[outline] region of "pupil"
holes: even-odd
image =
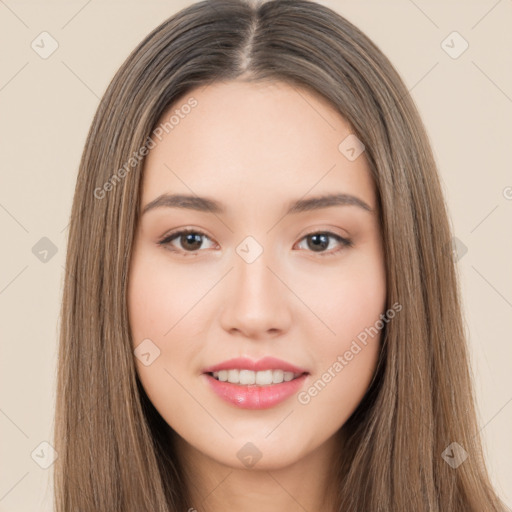
[[[324,250],[328,245],[328,237],[324,234],[313,234],[315,235],[311,235],[310,240],[314,243],[309,246],[315,250],[319,247]],[[322,240],[319,239],[321,238]]]

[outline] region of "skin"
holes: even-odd
[[[353,130],[324,98],[281,82],[249,83],[236,80],[198,88],[167,111],[162,120],[193,96],[199,103],[150,150],[145,163],[141,204],[142,208],[163,193],[183,193],[212,198],[226,205],[223,215],[165,206],[150,210],[141,217],[137,230],[129,277],[129,316],[134,348],[148,338],[161,352],[148,367],[135,357],[138,375],[150,400],[175,434],[177,454],[183,462],[194,502],[189,505],[200,511],[214,512],[226,509],[252,511],[334,510],[330,466],[339,444],[335,436],[363,398],[374,374],[380,345],[380,332],[308,403],[300,403],[296,395],[267,410],[246,410],[227,403],[211,391],[202,374],[204,368],[238,356],[257,360],[269,354],[306,369],[310,374],[300,391],[309,389],[347,351],[358,334],[374,325],[386,308],[385,268],[375,189],[364,152],[351,162],[337,147]],[[288,205],[295,200],[333,192],[355,195],[373,208],[371,212],[353,205],[333,206],[313,211],[284,215]],[[249,234],[258,241],[264,252],[250,265],[235,250]],[[178,228],[194,228],[206,234],[196,245],[179,236],[165,246],[157,243]],[[354,245],[346,247],[331,236],[326,248],[315,249],[308,234],[328,231],[350,239]],[[254,444],[262,455],[258,463],[249,469],[236,455],[248,441]]]

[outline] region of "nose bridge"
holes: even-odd
[[[235,248],[234,266],[227,299],[223,309],[223,316],[224,328],[229,330],[234,328],[245,333],[254,335],[256,331],[281,330],[285,328],[289,319],[289,314],[286,298],[286,288],[274,273],[280,274],[273,267],[279,268],[275,253],[271,248],[267,248],[253,237],[248,236]]]
[[[236,248],[235,271],[235,276],[237,292],[242,293],[247,293],[256,298],[260,294],[267,295],[273,289],[273,296],[278,291],[274,289],[276,285],[275,281],[275,277],[268,267],[275,266],[275,260],[272,249],[264,244],[268,245],[268,238],[260,242],[254,237],[250,235],[245,238]]]

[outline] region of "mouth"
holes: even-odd
[[[206,384],[216,395],[232,406],[244,409],[266,409],[271,408],[289,399],[309,382],[309,372],[304,368],[299,367],[286,361],[270,356],[266,356],[259,360],[255,360],[245,357],[234,358],[203,369],[202,373]]]
[[[307,384],[309,377],[309,372],[297,373],[283,371],[278,369],[258,371],[233,369],[202,373],[207,386],[215,394],[234,408],[255,410],[270,409],[288,400]]]

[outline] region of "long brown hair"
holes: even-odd
[[[71,214],[62,305],[54,442],[58,455],[54,470],[56,512],[84,511],[184,511],[191,507],[182,467],[167,435],[168,426],[152,405],[138,379],[133,356],[126,299],[129,264],[139,213],[144,149],[162,113],[196,87],[233,79],[283,81],[315,92],[328,100],[350,124],[354,133],[362,141],[378,194],[385,251],[388,304],[401,303],[404,309],[385,329],[379,365],[372,383],[360,405],[342,428],[346,441],[335,469],[339,511],[500,511],[506,508],[493,491],[485,466],[477,424],[449,220],[428,138],[416,107],[398,73],[376,45],[356,27],[331,9],[307,0],[275,0],[256,3],[240,0],[205,0],[178,12],[152,31],[127,58],[110,83],[94,117],[81,159]],[[455,441],[469,457],[454,469],[441,454]]]

